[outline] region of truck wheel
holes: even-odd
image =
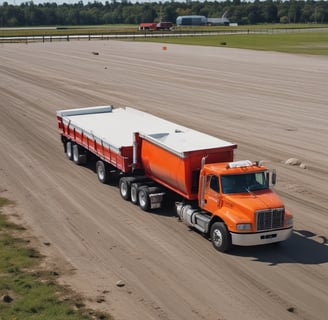
[[[101,183],[106,183],[109,179],[109,173],[104,162],[100,160],[96,162],[96,170],[98,178]]]
[[[232,245],[231,241],[231,237],[224,223],[222,222],[215,222],[212,226],[210,231],[210,235],[213,246],[215,249],[221,252],[226,252],[230,250]]]
[[[119,182],[119,186],[121,197],[125,200],[130,200],[130,184],[127,178],[126,177],[122,177]]]
[[[75,144],[73,146],[73,153],[72,157],[74,162],[75,163],[79,165],[85,164],[86,162],[86,154],[81,153],[81,147],[79,145]]]
[[[73,160],[73,156],[72,143],[71,141],[67,141],[66,144],[66,153],[67,157],[69,160]]]
[[[130,194],[131,202],[134,204],[138,204],[138,185],[136,184],[132,184],[131,187]]]
[[[145,211],[149,211],[150,209],[150,201],[149,192],[147,187],[143,187],[138,190],[138,200],[140,208]]]

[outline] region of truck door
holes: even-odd
[[[214,213],[220,205],[220,193],[219,180],[218,176],[214,175],[211,174],[206,177],[206,183],[204,195],[204,209],[212,213]]]

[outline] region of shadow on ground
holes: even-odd
[[[328,241],[327,237],[318,235],[306,230],[294,230],[291,238],[284,242],[278,244],[274,244],[251,247],[234,247],[230,254],[238,256],[252,257],[253,255],[255,261],[264,262],[272,265],[276,265],[284,263],[291,263],[312,264],[316,265],[326,263],[328,262]]]

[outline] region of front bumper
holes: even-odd
[[[288,239],[291,236],[293,228],[291,227],[287,229],[285,229],[273,230],[269,231],[254,233],[235,233],[231,232],[231,236],[232,242],[233,245],[244,246],[249,246],[267,244],[284,241]]]

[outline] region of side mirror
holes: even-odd
[[[275,185],[276,183],[277,176],[276,171],[274,168],[272,171],[271,182],[272,180],[272,185]]]

